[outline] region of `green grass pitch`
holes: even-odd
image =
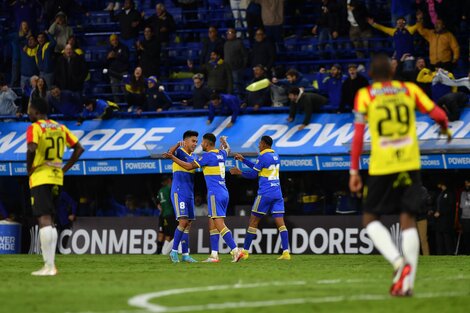
[[[0,255],[0,313],[26,313],[30,312],[45,313],[133,313],[156,312],[242,312],[246,313],[301,312],[432,312],[447,313],[470,312],[470,257],[421,257],[414,298],[392,298],[387,295],[391,279],[391,268],[381,256],[344,255],[330,256],[294,255],[292,261],[277,261],[275,255],[250,255],[249,259],[233,265],[228,255],[222,255],[222,263],[171,264],[168,258],[163,256],[125,255],[59,255],[56,261],[60,275],[53,277],[31,277],[30,272],[41,267],[41,257],[36,255]],[[197,255],[196,259],[200,260],[207,256]]]

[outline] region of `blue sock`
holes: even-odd
[[[284,251],[289,250],[289,245],[288,232],[286,227],[285,225],[280,227],[279,226],[279,230],[281,238],[281,242],[282,250]]]
[[[185,231],[184,232],[181,238],[182,252],[183,255],[189,253],[189,232]]]
[[[218,252],[219,248],[219,243],[220,235],[217,229],[213,229],[215,230],[210,230],[210,237],[211,251],[213,251]]]
[[[220,233],[226,244],[229,246],[231,250],[235,249],[237,247],[234,241],[230,230],[226,227],[220,232]]]
[[[174,240],[173,246],[172,250],[174,251],[178,251],[178,248],[184,232],[184,228],[180,229],[180,227],[178,226],[175,231],[173,240]]]
[[[251,227],[249,227],[247,231],[247,232],[244,243],[244,250],[248,250],[247,251],[250,249],[252,241],[256,238],[256,230],[258,229]]]

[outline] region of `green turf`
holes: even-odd
[[[31,277],[30,272],[41,267],[41,256],[22,255],[0,256],[0,313],[19,313],[36,312],[40,313],[89,312],[101,313],[148,312],[128,305],[127,300],[136,295],[171,289],[220,285],[283,282],[279,285],[271,285],[252,288],[235,288],[196,292],[150,300],[150,302],[169,307],[205,305],[216,303],[300,299],[310,299],[310,303],[281,305],[266,307],[208,310],[197,312],[254,312],[258,313],[289,312],[432,312],[447,313],[470,312],[470,257],[421,257],[414,298],[391,298],[387,296],[391,275],[391,267],[379,256],[342,255],[338,256],[294,256],[290,262],[276,260],[274,255],[251,255],[249,260],[233,265],[225,254],[219,264],[171,264],[167,258],[162,256],[124,255],[70,255],[57,257],[59,275],[55,277]],[[304,285],[287,285],[300,280]],[[206,256],[194,256],[199,260]],[[195,312],[194,308],[187,312]]]

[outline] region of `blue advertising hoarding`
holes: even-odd
[[[171,173],[171,162],[167,160],[150,158],[151,154],[158,157],[170,147],[182,139],[182,134],[189,129],[198,131],[201,139],[203,133],[211,132],[218,136],[227,136],[233,152],[256,155],[258,142],[262,135],[270,135],[274,140],[273,148],[281,155],[281,168],[290,171],[345,170],[349,168],[349,147],[353,134],[353,114],[318,114],[313,116],[310,124],[302,130],[297,129],[303,118],[299,115],[293,123],[287,123],[287,114],[268,114],[264,115],[241,115],[233,127],[227,127],[231,117],[217,117],[211,125],[206,125],[207,117],[175,117],[109,120],[105,121],[85,121],[80,127],[73,121],[64,122],[80,140],[86,151],[79,162],[70,171],[70,175],[136,174],[145,173]],[[470,142],[470,110],[466,109],[461,116],[461,120],[450,123],[455,138],[460,138],[460,143],[446,144],[444,140],[436,141],[439,137],[439,128],[428,116],[417,114],[417,133],[423,147],[438,148],[442,150],[435,154],[424,154],[422,160],[423,168],[431,169],[454,168],[470,168],[470,149],[466,142]],[[0,176],[25,175],[26,129],[31,124],[24,122],[2,122],[0,126]],[[446,149],[458,146],[465,154],[451,154]],[[361,168],[365,170],[368,166],[368,156],[361,158]],[[243,164],[229,158],[227,168]],[[366,131],[365,140],[369,141],[369,135]],[[202,153],[200,145],[195,152]],[[69,150],[65,155],[66,160],[70,155]]]

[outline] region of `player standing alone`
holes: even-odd
[[[281,189],[279,177],[280,159],[277,153],[271,149],[274,140],[269,136],[263,136],[259,143],[259,148],[260,154],[255,164],[246,159],[240,154],[235,154],[235,159],[241,161],[252,170],[242,171],[237,168],[231,168],[230,173],[234,175],[240,175],[245,178],[251,179],[255,179],[259,177],[259,182],[258,195],[253,206],[246,237],[244,244],[243,259],[248,259],[248,251],[254,238],[256,238],[256,232],[261,218],[268,213],[272,214],[281,237],[282,255],[277,259],[282,260],[290,260],[288,233],[284,220],[284,202]]]
[[[215,149],[216,138],[212,133],[208,133],[203,136],[202,147],[205,153],[200,157],[190,163],[182,161],[171,154],[164,154],[164,156],[170,158],[181,167],[189,171],[198,168],[202,168],[206,183],[209,217],[209,227],[211,235],[216,233],[211,238],[212,255],[206,262],[219,262],[218,254],[214,254],[218,251],[218,243],[219,233],[230,248],[233,259],[232,262],[237,262],[242,258],[243,254],[242,250],[237,247],[233,239],[231,232],[225,225],[224,220],[229,200],[229,196],[225,181],[225,161],[228,155],[230,148],[224,137],[220,137],[221,145],[220,149]]]
[[[362,181],[359,175],[359,160],[363,145],[363,138],[366,121],[371,135],[371,153],[369,167],[369,177],[364,190],[364,207],[363,224],[375,246],[394,268],[395,274],[390,291],[391,296],[411,296],[413,289],[418,262],[419,248],[419,237],[416,229],[415,216],[419,211],[421,198],[420,155],[415,122],[415,109],[428,114],[441,126],[441,132],[451,138],[446,114],[437,106],[413,83],[392,81],[393,72],[389,58],[384,55],[377,55],[372,59],[370,73],[374,82],[371,86],[360,89],[356,96],[354,107],[355,114],[354,135],[352,144],[350,178],[349,185],[352,192],[359,192],[362,187]],[[400,211],[400,223],[402,231],[402,257],[389,232],[379,220],[380,215],[393,213]]]
[[[53,217],[56,213],[55,202],[60,193],[64,175],[80,157],[84,150],[77,138],[67,127],[47,118],[48,107],[44,99],[38,98],[32,101],[28,110],[29,117],[32,123],[28,128],[26,133],[27,147],[26,159],[31,193],[31,201],[33,214],[38,217],[40,243],[45,266],[31,274],[37,276],[53,276],[57,274],[57,270],[55,266],[55,254],[58,234],[53,222]],[[73,155],[63,167],[63,156],[65,147],[74,148]]]

